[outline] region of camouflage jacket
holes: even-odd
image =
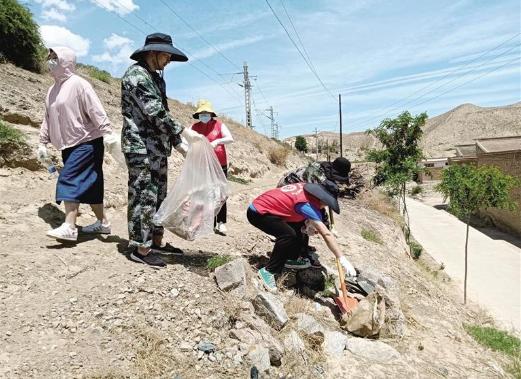
[[[327,178],[326,174],[322,167],[321,162],[312,162],[307,166],[301,167],[287,173],[280,180],[277,187],[280,187],[289,184],[301,182],[312,183],[324,183]]]
[[[158,156],[170,156],[172,145],[177,146],[181,141],[180,134],[183,130],[183,126],[170,115],[167,102],[165,81],[155,72],[149,71],[144,63],[136,63],[128,68],[122,79],[121,87],[123,124],[122,135],[122,152],[128,153],[144,154]]]

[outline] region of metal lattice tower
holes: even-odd
[[[248,67],[247,62],[244,62],[243,70],[244,80],[243,87],[244,85],[245,99],[245,113],[246,117],[245,119],[245,123],[247,127],[252,128],[252,123],[251,100],[251,85],[249,76],[248,71]]]

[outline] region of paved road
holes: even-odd
[[[468,273],[467,297],[479,304],[491,314],[504,328],[515,329],[517,334],[521,334],[521,249],[503,240],[493,239],[474,228],[470,228],[469,236]],[[427,251],[436,261],[444,263],[446,273],[462,288],[461,297],[463,302],[465,224],[447,212],[430,206],[409,198],[407,202],[410,218],[412,235]]]

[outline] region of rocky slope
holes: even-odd
[[[498,107],[481,107],[471,104],[463,104],[443,114],[428,119],[424,128],[424,135],[421,143],[426,157],[443,157],[455,155],[454,145],[472,143],[474,139],[480,138],[509,136],[521,134],[521,102],[510,105]],[[343,135],[343,141],[344,149],[348,158],[355,160],[363,159],[367,149],[379,146],[376,139],[363,132],[356,132]],[[338,134],[327,132],[321,132],[317,135],[323,144],[327,138],[331,142],[338,138]],[[316,144],[314,135],[305,135],[310,151],[314,153]],[[284,140],[294,146],[295,136]]]
[[[63,222],[64,214],[54,203],[55,182],[42,168],[21,166],[16,160],[0,170],[0,232],[3,248],[0,269],[0,378],[243,378],[260,371],[260,378],[415,377],[505,377],[503,357],[481,347],[466,334],[462,324],[489,322],[483,314],[471,307],[463,307],[452,285],[440,268],[427,259],[413,261],[408,257],[399,218],[391,205],[380,194],[369,192],[361,199],[341,201],[342,213],[335,219],[341,245],[354,264],[377,283],[385,305],[384,324],[378,336],[368,340],[347,332],[327,290],[334,281],[334,260],[322,241],[313,236],[312,241],[325,268],[307,270],[298,274],[287,272],[279,280],[280,293],[271,297],[262,289],[255,275],[258,267],[266,260],[272,244],[268,237],[248,224],[244,213],[252,199],[275,183],[284,168],[269,163],[264,151],[279,145],[231,123],[237,142],[232,151],[237,162],[244,158],[243,175],[253,180],[247,184],[230,183],[228,236],[211,235],[190,243],[166,233],[167,241],[183,249],[185,257],[165,257],[169,266],[157,271],[130,261],[127,256],[126,203],[126,173],[111,157],[106,156],[106,203],[113,228],[111,236],[81,237],[76,244],[64,244],[45,238],[45,231]],[[35,144],[42,110],[41,99],[50,79],[0,64],[0,105],[3,116],[28,135],[30,143]],[[93,83],[113,119],[117,121],[118,95],[114,86]],[[208,268],[209,259],[224,255],[231,257],[232,262],[213,271]],[[82,205],[78,225],[85,225],[93,221],[93,213]],[[183,160],[177,153],[171,159],[170,180],[174,179]],[[191,107],[173,102],[173,109],[188,122]],[[370,241],[362,237],[363,230],[370,230],[379,238]]]

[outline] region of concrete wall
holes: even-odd
[[[444,168],[445,167],[431,167],[423,169],[426,171],[420,173],[418,179],[418,183],[423,183],[427,181],[437,181],[442,179],[442,172]]]
[[[512,197],[517,204],[517,210],[513,211],[506,211],[492,208],[483,211],[483,213],[492,218],[493,222],[499,227],[507,231],[512,232],[521,238],[521,186],[512,190]],[[501,153],[485,154],[478,149],[478,157],[477,155],[478,166],[489,165],[498,167],[506,174],[516,177],[521,180],[521,152]]]

